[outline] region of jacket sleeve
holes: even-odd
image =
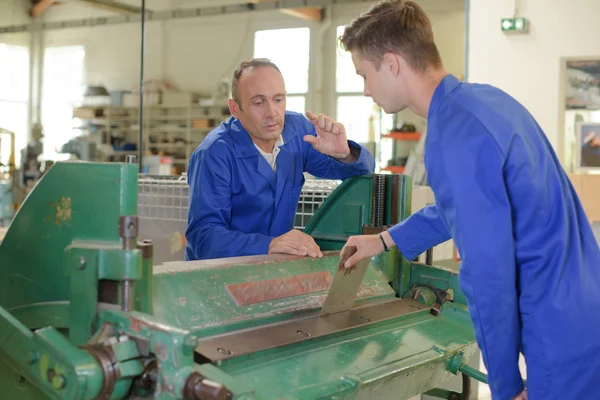
[[[352,152],[359,154],[357,161],[351,164],[341,162],[334,158],[319,152],[309,143],[303,142],[305,147],[304,170],[314,176],[325,179],[344,179],[357,176],[372,174],[375,168],[375,161],[373,155],[363,146],[359,145],[353,141],[348,140],[348,144]],[[315,128],[308,119],[303,118],[304,127],[302,136],[307,135],[317,136]]]
[[[389,229],[388,232],[392,238],[398,249],[407,260],[413,260],[419,255],[430,248],[451,239],[451,235],[447,227],[440,214],[437,206],[434,204],[425,207],[398,224]]]
[[[517,288],[517,272],[511,206],[504,178],[505,155],[498,144],[479,122],[467,120],[438,143],[432,144],[429,156],[431,160],[428,170],[429,181],[435,191],[437,203],[447,217],[453,215],[452,234],[461,256],[460,285],[466,297],[477,340],[487,369],[492,398],[499,400],[510,400],[521,392],[524,387],[518,364],[521,341]]]
[[[188,181],[190,189],[190,203],[186,239],[196,259],[208,259],[252,255],[267,254],[272,237],[260,234],[244,233],[230,229],[231,217],[231,189],[233,165],[231,154],[224,143],[215,143],[211,147],[193,155],[190,160],[188,170]]]

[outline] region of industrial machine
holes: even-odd
[[[463,363],[477,348],[464,297],[459,288],[456,271],[410,262],[394,250],[359,264],[355,270],[339,270],[340,250],[349,235],[377,232],[408,216],[411,183],[409,177],[394,175],[373,175],[346,180],[332,192],[305,227],[325,251],[322,259],[272,255],[153,265],[151,243],[138,236],[138,165],[59,162],[44,175],[18,211],[0,247],[0,386],[3,399],[339,399],[402,399],[425,393],[439,398],[468,400],[471,376],[485,382],[485,376]],[[462,372],[463,393],[437,389],[445,380]]]

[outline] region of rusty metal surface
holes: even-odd
[[[398,299],[382,303],[364,306],[351,310],[323,316],[315,316],[244,330],[199,341],[195,349],[197,356],[206,358],[213,362],[221,361],[248,354],[255,353],[332,334],[354,328],[388,320],[396,317],[414,314],[422,315],[424,310],[428,312],[429,308],[418,301]]]
[[[170,263],[154,267],[153,284],[153,315],[164,323],[183,329],[199,330],[210,327],[214,334],[253,325],[292,318],[297,315],[320,311],[327,295],[328,286],[322,285],[318,292],[316,287],[303,293],[287,290],[288,297],[281,297],[263,301],[244,305],[238,303],[227,289],[228,285],[240,285],[273,280],[293,282],[295,278],[301,275],[326,273],[333,277],[339,265],[339,252],[325,252],[323,258],[315,259],[305,257],[277,255],[245,257],[228,259]],[[368,267],[356,299],[357,304],[369,301],[394,297],[394,292],[384,277],[374,268]]]
[[[389,228],[388,226],[384,226],[378,227],[370,225],[364,225],[362,228],[362,234],[364,235],[368,235],[381,233],[385,231]]]
[[[238,306],[254,304],[273,300],[301,295],[328,290],[332,282],[332,276],[327,272],[322,271],[315,273],[250,282],[226,285],[226,287]]]

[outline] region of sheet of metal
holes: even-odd
[[[362,260],[354,266],[350,268],[345,268],[344,263],[357,251],[356,247],[352,246],[346,249],[340,256],[340,262],[321,312],[321,316],[347,311],[351,309],[354,303],[359,287],[363,280],[369,261],[368,259]]]
[[[322,316],[315,316],[244,330],[229,334],[209,338],[199,341],[195,349],[195,357],[197,362],[204,362],[208,359],[212,362],[222,361],[236,357],[304,341],[387,320],[401,316],[416,314],[422,315],[424,310],[431,310],[426,305],[411,299],[396,299],[389,301],[368,305],[343,312]]]

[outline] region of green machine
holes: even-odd
[[[348,236],[379,231],[409,215],[411,182],[407,176],[378,175],[348,179],[334,191],[317,212],[306,228],[325,251],[322,259],[275,255],[188,262],[173,262],[152,266],[152,244],[138,235],[137,208],[138,166],[134,164],[56,163],[39,182],[18,211],[0,247],[0,385],[3,399],[350,399],[402,399],[425,393],[439,398],[468,400],[471,376],[485,382],[485,376],[463,363],[477,348],[464,297],[454,271],[410,262],[393,250],[370,260],[351,309],[326,315],[319,315],[338,268],[340,250]],[[438,389],[442,383],[457,374],[462,374],[463,393]]]

